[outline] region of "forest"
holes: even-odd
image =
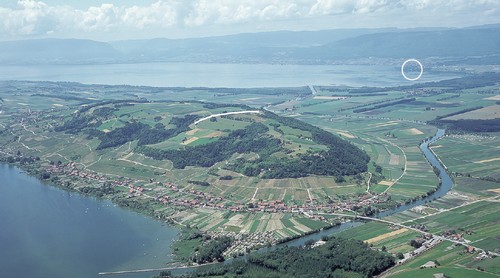
[[[284,247],[263,253],[258,253],[249,255],[246,261],[242,260],[237,260],[225,265],[218,265],[208,270],[186,274],[180,277],[295,277],[372,277],[381,273],[395,264],[394,258],[390,254],[370,249],[367,244],[359,240],[338,238],[333,237],[331,238],[325,238],[326,244],[314,248],[310,245],[303,247]],[[164,272],[162,275],[169,274]]]
[[[450,120],[442,120],[434,121],[433,123],[440,126],[446,126],[450,131],[457,132],[500,132],[500,118],[495,119],[482,120],[472,119]]]
[[[63,123],[63,125],[56,127],[54,131],[64,131],[68,133],[75,134],[84,130],[88,135],[88,139],[96,137],[101,141],[97,148],[99,150],[112,147],[116,147],[131,141],[138,140],[138,146],[158,143],[175,136],[189,129],[189,125],[199,117],[195,115],[186,115],[183,117],[175,117],[169,122],[177,127],[166,130],[163,125],[157,125],[153,127],[143,123],[134,121],[128,122],[123,127],[117,128],[107,133],[101,131],[96,128],[102,124],[102,119],[108,118],[114,110],[113,108],[104,107],[95,110],[92,115],[79,115],[75,116]]]

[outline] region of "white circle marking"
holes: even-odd
[[[408,59],[402,64],[401,68],[401,72],[404,78],[409,81],[415,81],[421,78],[421,77],[423,73],[423,65],[418,60],[414,59]],[[406,75],[404,71],[404,68],[408,62],[414,62],[418,64],[420,68],[420,72],[418,76],[414,78],[410,78],[407,76]]]

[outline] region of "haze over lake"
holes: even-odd
[[[86,84],[133,85],[141,85],[167,87],[229,87],[240,88],[263,87],[290,87],[310,85],[382,86],[394,86],[415,84],[404,79],[401,74],[400,67],[392,65],[381,66],[361,65],[282,65],[260,64],[218,64],[196,63],[143,63],[141,64],[114,64],[92,65],[0,65],[0,80],[64,81],[78,82]],[[459,76],[451,73],[431,72],[425,71],[419,82],[436,81]]]

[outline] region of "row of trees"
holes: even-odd
[[[356,109],[353,110],[354,113],[359,113],[377,109],[385,107],[392,106],[400,104],[409,103],[417,100],[414,98],[408,98],[406,99],[398,100],[396,101],[378,104],[370,107],[367,107]]]
[[[452,120],[444,120],[434,121],[431,123],[443,126],[445,126],[452,131],[473,132],[496,132],[500,131],[500,117],[495,119],[482,120],[474,119]]]

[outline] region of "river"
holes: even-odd
[[[110,202],[71,193],[43,183],[33,177],[28,176],[19,169],[0,163],[0,277],[22,277],[79,278],[98,277],[98,272],[128,269],[163,267],[171,258],[170,244],[177,236],[178,230],[165,224],[134,212],[116,207]],[[119,277],[151,277],[151,273],[134,275],[122,275]]]

